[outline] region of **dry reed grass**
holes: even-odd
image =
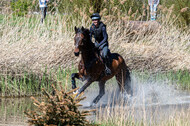
[[[148,107],[144,105],[136,107],[136,106],[117,104],[113,106],[110,106],[97,108],[97,113],[96,120],[103,125],[108,126],[106,125],[119,126],[145,126],[149,125],[154,126],[186,126],[190,125],[190,120],[189,122],[190,114],[190,110],[188,105],[186,109],[181,108],[177,105],[171,106],[164,106],[166,107],[158,105],[156,106],[150,106]]]
[[[77,20],[73,20],[68,24],[68,16],[52,15],[48,15],[46,22],[46,24],[41,25],[39,22],[40,17],[31,15],[23,18],[24,19],[17,18],[15,19],[10,15],[4,17],[0,32],[1,35],[0,42],[0,70],[14,71],[22,69],[37,72],[35,73],[40,73],[44,66],[50,69],[56,69],[60,66],[63,68],[69,68],[73,67],[72,64],[77,65],[79,58],[74,57],[73,52],[74,47],[73,42],[74,34],[73,29],[75,25],[89,27],[91,22],[90,19],[84,18],[79,22]],[[103,17],[103,21],[107,24],[107,30],[109,35],[110,51],[120,53],[125,59],[130,69],[138,69],[142,70],[147,69],[154,71],[162,71],[184,69],[190,69],[189,53],[190,51],[189,29],[184,32],[177,28],[169,18],[170,13],[161,19],[160,23],[154,22],[138,22],[124,21],[113,16],[107,16]],[[84,17],[87,17],[83,10],[80,14]],[[32,18],[38,18],[32,23],[29,21],[34,19]]]

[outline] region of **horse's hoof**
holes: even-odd
[[[77,90],[72,93],[74,94],[78,94],[80,92]]]
[[[91,107],[95,107],[96,105],[97,104],[93,103],[89,106]]]

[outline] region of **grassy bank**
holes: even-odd
[[[52,70],[47,73],[47,69],[44,69],[44,72],[40,74],[37,74],[33,72],[25,72],[21,71],[16,73],[12,73],[7,71],[5,74],[5,72],[0,74],[0,97],[22,97],[33,96],[37,96],[41,95],[41,90],[44,89],[49,92],[52,92],[53,90],[51,86],[51,84],[54,84],[55,86],[58,84],[65,84],[61,86],[63,86],[69,88],[67,89],[71,89],[71,83],[70,85],[71,79],[70,77],[72,73],[76,72],[76,69],[64,69],[60,68],[56,71]]]
[[[50,84],[54,84],[55,86],[60,84],[68,89],[71,89],[71,78],[70,78],[72,73],[77,72],[77,69],[73,68],[71,69],[67,69],[67,70],[59,68],[57,72],[52,70],[48,74],[46,70],[40,75],[30,72],[31,73],[26,72],[22,73],[15,73],[14,75],[9,73],[0,74],[0,97],[19,97],[36,96],[40,96],[41,94],[41,90],[44,89],[49,92],[52,92],[53,90]],[[148,82],[152,81],[160,83],[159,82],[167,81],[167,84],[172,85],[174,85],[176,88],[186,90],[190,90],[190,75],[188,71],[180,71],[182,70],[176,71],[172,71],[164,73],[160,73],[152,74],[148,71],[144,72],[140,72],[133,70],[135,71],[131,71],[131,75],[136,79],[140,80],[142,84]],[[78,79],[77,82],[77,86],[80,86],[80,83]],[[111,81],[116,83],[116,82],[115,78]],[[96,87],[97,89],[97,85],[93,85],[90,87]],[[110,86],[110,84],[112,82],[108,82]]]
[[[173,85],[177,87],[175,88],[189,90],[190,88],[190,74],[188,70],[185,70],[181,71],[183,70],[174,71],[170,70],[172,71],[162,72],[155,73],[151,73],[148,71],[140,72],[136,71],[132,71],[133,76],[137,77],[138,78],[143,82],[153,81],[155,82],[159,82],[168,81],[166,82],[170,85]]]

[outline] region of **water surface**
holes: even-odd
[[[119,112],[126,113],[122,116],[131,116],[138,120],[144,119],[146,116],[146,119],[152,119],[150,120],[155,121],[166,119],[166,120],[173,115],[177,113],[183,113],[190,112],[190,93],[182,90],[176,89],[176,85],[170,85],[165,81],[160,82],[152,81],[148,81],[142,82],[138,81],[138,79],[133,77],[133,89],[134,95],[131,97],[127,95],[122,95],[117,93],[117,85],[115,81],[111,81],[106,84],[106,93],[95,107],[90,107],[92,100],[97,96],[99,91],[98,86],[96,86],[96,83],[91,85],[85,92],[84,96],[88,97],[80,103],[84,106],[80,109],[96,109],[96,112],[91,116],[87,119],[94,120],[100,118],[103,114],[105,118],[111,114],[118,114]],[[26,123],[27,119],[25,115],[24,116],[24,111],[35,108],[30,98],[10,98],[6,99],[4,98],[0,98],[0,126],[25,126],[28,124]]]

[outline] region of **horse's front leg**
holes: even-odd
[[[84,83],[86,83],[78,90],[78,94],[77,97],[80,93],[84,92],[84,91],[93,81],[91,79],[86,79]]]
[[[79,73],[73,73],[71,76],[72,89],[78,88],[76,87],[76,83],[75,78],[79,79]]]

